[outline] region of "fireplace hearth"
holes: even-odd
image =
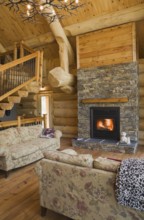
[[[120,139],[120,108],[118,107],[91,107],[90,110],[90,138],[107,139],[119,141]]]

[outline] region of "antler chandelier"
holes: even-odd
[[[37,21],[37,15],[40,15],[47,18],[49,22],[53,22],[56,18],[60,19],[62,18],[66,15],[62,14],[62,10],[64,13],[64,11],[70,14],[70,15],[74,13],[72,12],[83,5],[81,5],[79,4],[79,0],[0,0],[0,4],[5,6],[9,7],[10,10],[12,10],[17,13],[22,17],[24,21]]]

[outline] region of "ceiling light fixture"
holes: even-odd
[[[77,9],[83,5],[79,3],[79,0],[0,0],[0,5],[2,5],[6,6],[11,10],[12,10],[20,15],[24,21],[38,21],[38,15],[48,18],[49,23],[53,22],[54,20],[63,18],[66,14],[70,14],[70,15],[74,14],[73,11]],[[63,12],[65,11],[66,13]]]

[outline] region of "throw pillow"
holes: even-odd
[[[101,157],[98,157],[98,158],[94,160],[93,165],[94,168],[99,169],[100,169],[113,172],[117,172],[118,169],[120,165],[120,163],[121,162],[117,161],[114,160]]]
[[[92,155],[88,154],[84,154],[72,155],[68,154],[58,151],[48,151],[48,150],[44,152],[44,156],[46,159],[53,160],[65,163],[79,166],[88,167],[92,167],[93,163],[93,159]]]
[[[44,128],[42,131],[41,135],[39,136],[43,138],[43,137],[46,138],[54,138],[54,132],[55,132],[53,128]]]

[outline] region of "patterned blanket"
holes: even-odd
[[[117,174],[116,181],[116,196],[119,204],[132,207],[141,211],[144,211],[144,159],[126,159],[121,162],[121,165]]]

